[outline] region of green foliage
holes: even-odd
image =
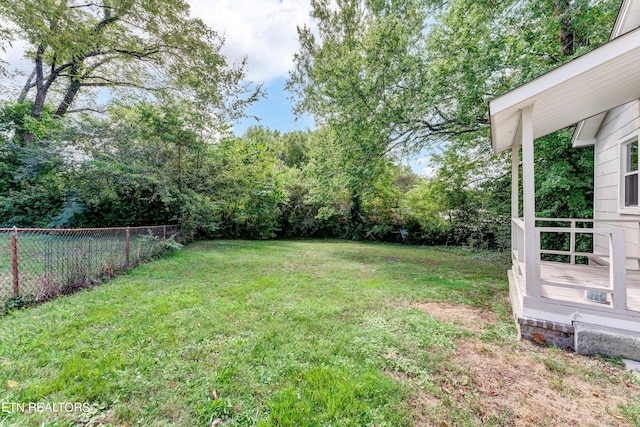
[[[536,140],[535,158],[536,164],[536,205],[538,215],[542,217],[577,218],[591,218],[593,205],[593,190],[594,186],[593,177],[594,163],[593,148],[576,149],[571,146],[571,131],[565,130]]]
[[[52,216],[59,212],[64,203],[69,160],[64,146],[44,137],[57,132],[61,129],[61,122],[50,115],[48,109],[43,110],[42,121],[36,122],[28,116],[28,112],[32,105],[30,102],[21,104],[5,104],[0,107],[0,224],[6,226],[46,226]],[[28,130],[36,136],[28,145],[23,142],[23,136]]]
[[[141,246],[145,246],[152,247],[154,253],[158,248],[162,251],[177,251],[182,250],[184,246],[175,240],[175,236],[169,236],[165,239],[159,237],[150,232],[146,235],[142,236],[138,238],[140,240]]]
[[[349,198],[346,231],[350,238],[363,238],[363,197],[370,191],[389,160],[389,151],[413,139],[412,130],[405,127],[421,93],[421,74],[424,64],[419,60],[425,11],[419,2],[364,2],[347,0],[338,2],[335,8],[326,1],[312,1],[312,15],[318,22],[317,33],[306,26],[299,30],[300,51],[294,56],[295,67],[286,86],[298,96],[297,112],[310,112],[323,126],[321,141],[325,148],[324,153],[328,157],[312,163],[319,169],[329,169],[320,176],[330,176],[334,187],[338,187],[340,196]]]
[[[102,0],[85,4],[69,4],[62,2],[26,0],[22,1],[7,0],[0,3],[0,18],[9,24],[0,33],[0,43],[10,43],[19,40],[26,41],[25,56],[33,62],[34,72],[28,77],[19,100],[33,99],[29,130],[38,130],[45,104],[56,98],[55,115],[64,116],[76,99],[98,88],[104,88],[130,95],[151,92],[156,97],[168,94],[174,99],[188,100],[213,113],[210,120],[221,126],[228,120],[238,117],[247,103],[256,99],[257,91],[242,99],[238,96],[248,88],[242,81],[244,77],[243,64],[229,65],[220,50],[224,39],[201,21],[190,16],[188,3],[180,0],[169,3],[158,1]],[[24,140],[28,142],[33,134],[26,134]],[[49,96],[56,92],[63,95],[57,97]]]
[[[26,294],[28,295],[22,295],[15,297],[11,297],[7,298],[1,303],[0,308],[0,315],[6,315],[11,313],[16,310],[20,310],[34,303],[34,299],[32,295]]]
[[[75,206],[73,223],[82,226],[153,225],[179,221],[184,216],[186,225],[195,214],[186,209],[197,210],[201,205],[195,198],[196,184],[203,169],[194,166],[200,159],[205,145],[192,128],[198,123],[189,113],[172,104],[161,106],[145,102],[140,102],[133,105],[118,103],[111,105],[109,118],[101,119],[86,115],[69,130],[69,136],[76,141],[76,149],[81,151],[83,155],[79,161],[81,166],[73,170],[73,205],[68,207],[66,213]]]
[[[222,141],[218,150],[218,166],[220,171],[216,179],[215,196],[221,200],[221,217],[225,235],[263,239],[275,237],[280,228],[280,206],[286,202],[287,194],[283,186],[280,167],[281,162],[277,152],[277,135],[262,128],[250,128],[242,138],[229,138]]]
[[[606,41],[616,9],[615,1],[506,1],[494,2],[389,0],[312,1],[312,13],[318,28],[300,28],[300,45],[287,86],[295,96],[297,113],[312,113],[318,125],[316,131],[284,133],[256,126],[241,137],[230,137],[226,126],[241,113],[242,67],[228,66],[220,50],[222,38],[189,16],[186,3],[113,1],[77,5],[11,1],[0,4],[0,14],[14,29],[0,32],[0,42],[25,37],[36,70],[53,67],[52,75],[37,77],[18,104],[3,104],[0,110],[0,224],[31,226],[105,226],[180,223],[187,238],[221,237],[261,239],[316,236],[504,249],[509,246],[510,165],[506,156],[489,157],[486,101]],[[589,217],[592,211],[592,151],[570,147],[568,130],[539,139],[536,144],[537,214],[544,216]],[[91,113],[67,116],[67,109],[79,93],[91,96],[90,87],[127,88],[129,101],[113,99],[102,116]],[[421,179],[399,163],[399,157],[427,146],[435,174]],[[47,105],[53,93],[72,96],[55,108]],[[548,241],[549,246],[566,244],[559,235]],[[140,96],[149,89],[153,102]],[[588,250],[588,238],[577,243]],[[148,63],[158,72],[149,75]],[[56,65],[67,70],[56,74]]]

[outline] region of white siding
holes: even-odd
[[[640,228],[638,223],[621,221],[640,220],[640,215],[621,214],[619,210],[620,206],[619,198],[620,190],[620,150],[619,146],[621,139],[640,128],[640,105],[637,100],[614,109],[609,112],[598,133],[595,148],[594,189],[594,219],[598,221],[595,227],[606,228],[620,228],[625,230],[625,248],[627,257],[640,258]],[[596,235],[594,239],[595,253],[608,254],[608,236]],[[627,268],[638,268],[638,261],[628,260]]]

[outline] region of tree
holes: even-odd
[[[596,1],[592,0],[563,0],[521,1],[515,0],[485,1],[451,0],[438,10],[426,36],[426,64],[423,91],[430,104],[426,110],[432,126],[440,129],[448,141],[467,135],[467,142],[485,144],[488,139],[488,120],[486,107],[489,100],[538,76],[607,41],[619,4],[617,0]]]
[[[370,188],[386,162],[385,157],[395,148],[412,139],[412,130],[405,125],[420,95],[422,67],[420,49],[423,37],[422,32],[425,13],[419,1],[379,1],[339,0],[335,11],[328,0],[312,0],[312,15],[318,22],[318,40],[312,28],[299,28],[300,51],[294,56],[295,65],[286,86],[297,95],[296,111],[312,113],[319,124],[328,128],[327,135],[334,139],[334,154],[343,173],[351,202],[349,216],[353,237],[360,237],[362,222],[362,195]]]
[[[511,166],[507,156],[487,160],[489,129],[486,107],[489,100],[550,70],[607,41],[619,5],[618,1],[567,0],[472,2],[465,0],[448,1],[438,12],[426,39],[429,66],[426,71],[425,90],[433,103],[434,116],[443,123],[457,123],[460,133],[448,132],[446,149],[468,157],[468,164],[475,164],[471,175],[476,182],[474,188],[483,196],[475,200],[479,215],[478,225],[502,223],[503,231],[494,234],[508,235],[510,212],[509,179]],[[591,149],[575,149],[571,147],[570,132],[562,131],[536,140],[535,151],[536,160],[537,210],[541,215],[565,217],[590,217],[592,210],[593,153]],[[447,167],[447,157],[438,162],[440,167]]]
[[[225,138],[216,149],[217,174],[215,186],[212,190],[212,196],[219,202],[221,222],[226,236],[259,239],[273,238],[280,231],[281,217],[281,206],[287,203],[287,194],[283,186],[281,161],[278,156],[280,134],[261,127],[248,128],[243,138]]]
[[[21,104],[6,104],[0,108],[0,224],[7,226],[47,226],[51,218],[59,212],[65,200],[65,189],[69,164],[68,154],[63,145],[54,143],[43,136],[58,132],[61,128],[61,122],[54,118],[48,109],[43,109],[41,121],[34,121],[28,114],[32,107],[31,102]],[[21,146],[23,135],[30,131],[34,137],[34,141],[28,146]]]
[[[223,39],[200,20],[189,17],[189,4],[183,0],[169,2],[158,0],[101,0],[89,2],[78,0],[5,0],[0,3],[0,18],[9,24],[0,33],[0,43],[25,40],[28,46],[25,55],[33,61],[34,67],[23,87],[18,102],[33,98],[32,118],[39,120],[46,103],[55,104],[54,114],[61,117],[68,112],[82,91],[105,87],[111,89],[126,88],[156,93],[170,92],[175,96],[190,98],[223,122],[240,114],[245,103],[255,99],[256,92],[245,100],[231,99],[245,88],[242,84],[244,63],[230,67],[221,51]],[[33,135],[27,131],[24,137],[25,143],[33,140]]]

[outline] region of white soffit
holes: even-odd
[[[579,122],[575,130],[572,139],[572,147],[581,147],[595,145],[596,141],[596,137],[602,123],[606,117],[607,111]]]
[[[640,30],[634,30],[607,43],[489,102],[492,145],[493,152],[498,153],[511,147],[516,137],[520,111],[526,105],[533,105],[533,137],[538,138],[567,127],[587,118],[595,116],[640,97]]]
[[[640,25],[640,2],[632,0],[623,0],[622,4],[612,31],[610,39],[616,38],[638,28]]]

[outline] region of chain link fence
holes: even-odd
[[[136,266],[142,261],[147,260],[164,251],[170,241],[181,242],[180,229],[178,225],[166,225],[164,226],[74,229],[54,229],[0,228],[0,301],[12,298],[21,298],[30,302],[44,301],[59,295],[71,293],[79,289],[94,285]]]

